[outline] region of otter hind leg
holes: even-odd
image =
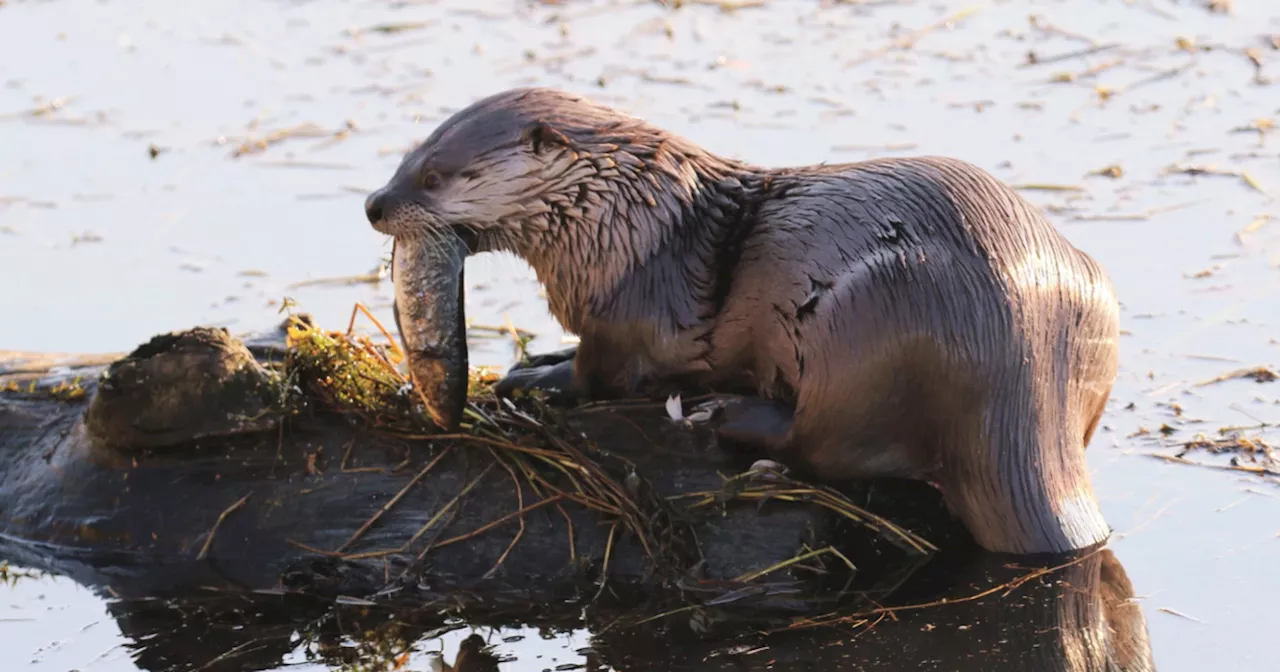
[[[577,353],[577,346],[573,346],[565,349],[533,355],[531,355],[511,367],[511,371],[523,369],[534,368],[559,364],[574,359]]]
[[[902,477],[939,483],[947,504],[982,547],[990,551],[1020,554],[1061,553],[1090,547],[1110,535],[1090,485],[1084,447],[1114,375],[1114,311],[1103,303],[1081,303],[1082,320],[1061,320],[1056,296],[1009,294],[1018,291],[978,275],[961,283],[948,273],[907,275],[881,272],[836,288],[834,301],[811,316],[801,342],[805,359],[826,364],[805,370],[799,384],[795,429],[790,439],[797,457],[823,479]],[[859,320],[844,319],[857,304]]]
[[[554,364],[522,367],[513,367],[508,374],[496,383],[494,390],[499,397],[510,397],[518,390],[542,390],[553,403],[562,403],[570,401],[576,397],[573,384],[573,366],[574,360],[570,358]]]
[[[774,401],[757,397],[744,397],[727,404],[724,410],[725,420],[716,430],[717,439],[754,452],[760,452],[781,459],[785,443],[794,423],[794,413],[792,409]]]

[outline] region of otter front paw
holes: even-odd
[[[572,383],[573,360],[569,359],[553,365],[532,366],[521,368],[513,367],[506,376],[495,384],[494,391],[499,397],[511,397],[516,390],[542,390],[553,403],[565,403],[575,398]]]
[[[555,365],[570,361],[576,356],[577,346],[573,346],[562,350],[528,356],[526,360],[517,363],[511,367],[511,371],[530,369]]]

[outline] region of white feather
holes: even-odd
[[[678,394],[668,398],[666,402],[666,409],[670,417],[674,421],[680,421],[684,419],[682,404],[680,395]]]

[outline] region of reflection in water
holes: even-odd
[[[714,637],[697,633],[687,612],[646,626],[618,627],[619,618],[636,618],[602,605],[587,610],[585,628],[592,633],[592,644],[579,663],[588,670],[812,670],[816,669],[1026,671],[1154,670],[1145,619],[1123,567],[1110,549],[1102,548],[1065,562],[1029,565],[1022,559],[977,552],[961,557],[940,557],[921,569],[881,607],[766,635],[750,634],[740,626]],[[407,669],[436,669],[462,672],[548,668],[542,661],[517,659],[503,662],[501,631],[523,625],[551,631],[584,626],[575,607],[566,604],[558,615],[549,606],[544,617],[512,619],[468,612],[470,624],[490,636],[473,633],[462,640],[453,656],[432,653],[442,635],[468,627],[433,607],[411,608],[333,604],[301,595],[230,594],[205,591],[180,598],[111,600],[108,608],[127,640],[140,669],[155,671],[251,672],[309,661],[345,669],[390,670],[414,660]]]
[[[488,651],[484,639],[477,635],[473,634],[462,641],[452,667],[442,662],[440,668],[445,671],[460,672],[488,672],[498,670],[498,659]]]
[[[1123,567],[1109,549],[1101,549],[1057,570],[1038,575],[1034,568],[1007,557],[983,553],[964,561],[949,562],[924,570],[895,594],[891,606],[862,614],[844,627],[814,627],[758,642],[742,642],[731,650],[696,644],[676,648],[662,643],[663,636],[648,632],[596,642],[604,657],[620,669],[723,670],[809,670],[813,669],[1015,671],[1154,670],[1144,616]],[[673,660],[656,659],[654,651],[662,651]]]

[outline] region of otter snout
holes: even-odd
[[[386,199],[386,193],[384,189],[379,189],[370,194],[366,199],[364,204],[366,215],[371,225],[376,229],[383,218]]]
[[[411,233],[419,227],[426,227],[428,223],[428,213],[418,204],[407,200],[395,189],[394,184],[388,184],[368,195],[364,204],[366,216],[373,229],[383,234],[397,237]]]

